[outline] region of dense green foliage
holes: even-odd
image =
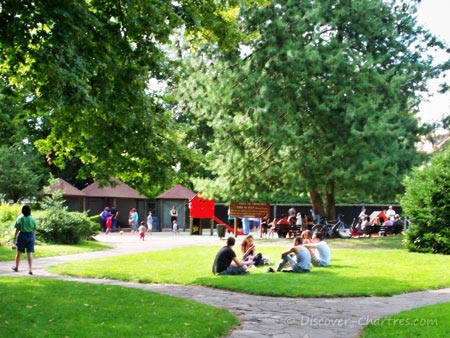
[[[120,179],[151,198],[178,182],[226,201],[240,199],[288,201],[311,201],[318,213],[333,215],[336,200],[391,201],[402,191],[401,180],[422,158],[415,152],[414,143],[428,129],[419,127],[414,115],[428,80],[438,76],[448,64],[436,64],[429,51],[446,49],[441,42],[416,24],[414,1],[399,0],[323,1],[297,0],[157,1],[69,0],[63,1],[5,1],[0,8],[0,139],[4,145],[27,144],[26,155],[40,153],[39,165],[80,188],[98,178],[105,185],[112,176]],[[29,161],[21,161],[24,168],[17,177],[24,176],[30,171],[37,173]],[[0,186],[1,193],[21,186],[5,179],[6,187]],[[34,187],[25,191],[15,191],[15,200],[36,191]],[[29,175],[27,181],[42,183],[42,178]]]
[[[114,176],[136,187],[151,197],[161,189],[170,187],[178,178],[177,164],[189,161],[190,152],[184,141],[183,130],[173,117],[165,98],[158,94],[150,85],[150,80],[170,82],[174,80],[173,71],[177,66],[167,55],[164,45],[170,44],[170,35],[181,28],[193,39],[210,40],[224,48],[235,45],[240,37],[235,25],[235,18],[228,12],[237,5],[237,1],[206,2],[193,0],[169,1],[119,1],[107,0],[81,1],[77,0],[55,1],[38,0],[32,2],[20,0],[2,2],[0,9],[0,107],[0,139],[10,144],[23,141],[25,136],[45,157],[54,174],[60,177],[65,174],[72,178],[91,180],[100,179],[104,182]],[[67,166],[74,172],[65,172]]]
[[[90,239],[91,235],[96,234],[99,230],[99,224],[91,218],[85,213],[73,212],[69,212],[66,208],[62,206],[62,199],[60,202],[45,206],[45,210],[32,211],[32,214],[36,220],[37,226],[37,239],[49,243],[78,244],[83,240]],[[14,226],[16,218],[21,214],[22,205],[18,204],[10,204],[3,203],[0,207],[0,245],[4,246],[8,246],[12,244],[12,240],[14,233]]]
[[[41,205],[43,210],[35,214],[37,225],[37,237],[41,240],[52,243],[73,244],[78,244],[82,240],[88,239],[99,231],[99,224],[94,220],[88,216],[86,212],[82,213],[78,212],[69,212],[64,204],[63,193],[63,189],[52,189],[55,185],[56,179],[51,179],[48,186],[43,189],[47,195],[42,198]]]
[[[438,75],[443,66],[434,64],[427,55],[431,48],[445,48],[442,44],[418,26],[414,18],[415,8],[399,0],[394,5],[381,1],[318,1],[268,1],[264,6],[243,8],[241,18],[246,33],[253,38],[244,50],[225,53],[207,46],[208,58],[192,56],[187,61],[191,67],[186,82],[180,85],[179,90],[184,110],[194,115],[199,135],[208,140],[208,147],[204,147],[213,179],[198,183],[206,193],[231,199],[260,199],[268,193],[276,194],[288,191],[298,196],[307,193],[317,212],[333,215],[336,196],[342,199],[378,201],[391,199],[402,190],[401,182],[404,174],[422,160],[413,145],[426,130],[420,128],[414,115],[419,101],[418,93],[426,88],[427,80]]]
[[[52,208],[36,213],[35,217],[38,224],[37,234],[37,238],[46,242],[52,243],[73,244],[78,244],[82,240],[88,239],[99,231],[99,224],[91,220],[85,213],[73,212],[69,212],[64,209],[54,209]]]
[[[19,204],[15,204],[11,205],[4,202],[0,204],[0,246],[8,246],[12,245],[14,234],[14,225],[17,218],[21,214],[21,210],[22,206]]]
[[[31,147],[15,145],[9,146],[0,146],[0,200],[17,202],[20,200],[28,198],[31,199],[36,196],[43,182],[45,177],[43,165]]]
[[[435,154],[432,159],[430,164],[419,168],[416,168],[411,176],[404,181],[406,191],[401,202],[402,208],[411,221],[411,224],[406,235],[406,244],[409,249],[414,251],[450,254],[450,149],[446,149],[445,151]]]

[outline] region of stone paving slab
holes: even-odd
[[[138,240],[137,234],[111,234],[97,236],[98,240],[116,245],[114,249],[74,255],[34,259],[34,276],[28,276],[26,260],[21,263],[22,272],[16,273],[11,271],[12,262],[0,262],[0,276],[25,276],[31,278],[42,277],[83,282],[131,287],[189,299],[206,304],[227,309],[241,320],[241,325],[230,334],[229,338],[299,338],[319,338],[354,337],[368,324],[386,316],[417,307],[450,301],[450,288],[437,290],[410,293],[388,297],[354,297],[332,298],[293,298],[258,296],[197,286],[146,284],[133,283],[101,279],[90,279],[51,275],[44,269],[48,266],[64,262],[90,258],[97,258],[130,253],[167,249],[175,247],[198,245],[212,245],[223,246],[225,241],[213,236],[198,236],[159,234],[148,236],[144,242]],[[391,324],[401,326],[399,322]]]

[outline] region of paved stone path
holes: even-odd
[[[92,283],[117,285],[136,288],[189,299],[210,305],[227,309],[241,320],[241,325],[230,334],[229,338],[263,338],[267,337],[280,338],[316,338],[356,337],[361,329],[369,323],[386,316],[417,307],[444,302],[450,302],[450,288],[438,290],[411,293],[388,297],[315,298],[311,299],[276,297],[256,296],[196,286],[145,284],[123,282],[110,280],[75,278],[53,275],[44,270],[47,266],[70,261],[148,251],[195,245],[211,245],[224,246],[224,241],[214,236],[193,236],[185,235],[173,236],[158,233],[147,237],[145,242],[139,241],[136,235],[128,234],[121,235],[117,234],[101,235],[97,236],[97,240],[114,244],[114,249],[74,255],[34,259],[34,276],[27,275],[27,262],[22,260],[19,274],[11,271],[12,262],[0,262],[0,276],[45,277]],[[415,322],[408,325],[419,325],[426,327],[423,322]],[[390,325],[401,325],[399,322]]]

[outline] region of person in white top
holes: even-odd
[[[389,220],[393,221],[395,220],[395,216],[396,214],[395,210],[394,210],[392,205],[391,204],[388,208],[388,209],[385,213],[386,216]]]

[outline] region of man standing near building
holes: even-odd
[[[102,233],[106,232],[106,222],[109,216],[110,216],[109,207],[106,206],[102,212],[100,213],[101,221],[101,231]]]
[[[111,231],[111,232],[115,232],[116,231],[117,223],[118,214],[119,214],[117,209],[116,206],[112,206],[110,210],[110,214],[112,217],[111,222],[112,220]]]

